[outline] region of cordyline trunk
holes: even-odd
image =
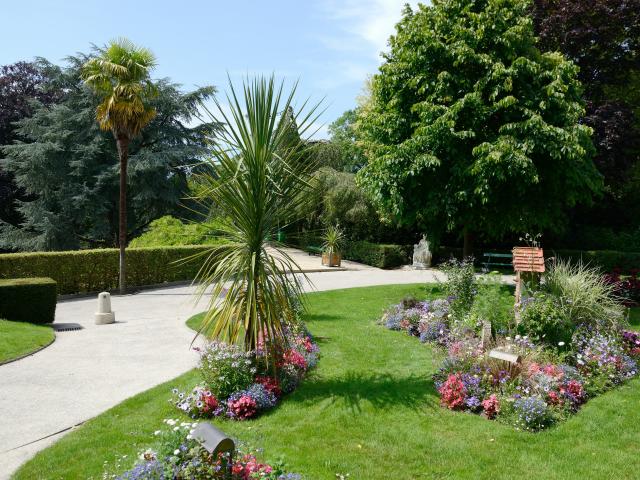
[[[464,240],[463,245],[463,260],[473,256],[473,234],[465,227],[463,231],[463,236]]]
[[[122,135],[116,136],[120,167],[119,215],[119,290],[120,294],[126,294],[126,276],[125,253],[127,238],[127,200],[126,196],[127,178],[128,147],[129,143],[129,138]]]

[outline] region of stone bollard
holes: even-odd
[[[110,293],[106,292],[103,292],[98,295],[98,310],[95,314],[95,324],[99,325],[110,324],[115,322],[115,313],[111,311]]]

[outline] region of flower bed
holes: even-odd
[[[564,419],[578,410],[587,400],[612,388],[637,375],[640,358],[640,334],[619,328],[582,325],[575,329],[567,342],[560,341],[553,345],[545,344],[543,333],[540,341],[534,343],[529,336],[516,333],[512,336],[495,334],[489,346],[483,347],[473,315],[468,314],[461,318],[455,318],[450,309],[453,298],[447,300],[419,301],[408,299],[387,309],[380,321],[386,328],[403,331],[437,347],[446,355],[441,366],[433,378],[442,406],[451,410],[471,412],[508,423],[521,430],[537,431]],[[491,357],[489,351],[495,348],[520,356],[521,362],[510,363]],[[529,300],[524,307],[530,306],[544,300]]]
[[[301,480],[301,475],[286,472],[282,463],[272,465],[258,461],[256,453],[240,447],[232,459],[226,454],[211,455],[193,436],[193,430],[198,423],[182,422],[177,419],[165,419],[163,427],[155,432],[156,441],[153,446],[140,453],[138,459],[132,468],[121,474],[113,474],[110,470],[121,471],[123,463],[127,461],[126,457],[119,458],[113,466],[106,464],[103,478],[114,478],[120,480],[185,479],[192,478],[218,480],[246,480],[253,479],[276,480]]]
[[[198,349],[201,355],[199,368],[203,381],[190,392],[173,391],[173,401],[177,408],[194,418],[226,417],[236,420],[246,420],[274,407],[285,393],[292,392],[310,369],[314,367],[318,361],[319,349],[304,327],[298,327],[297,331],[291,331],[283,344],[270,346],[262,345],[257,351],[245,352],[238,347],[219,342],[212,342],[203,349]],[[265,353],[269,347],[275,354],[275,363],[267,364]]]
[[[605,276],[606,280],[614,287],[616,295],[620,298],[625,305],[630,306],[636,306],[640,304],[640,270],[636,269],[631,270],[628,275],[624,275],[622,269],[616,268]]]

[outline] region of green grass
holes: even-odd
[[[587,403],[579,413],[560,425],[537,434],[517,432],[511,427],[470,414],[454,413],[441,408],[431,377],[439,362],[439,356],[431,348],[404,334],[386,330],[375,323],[383,307],[402,298],[407,293],[425,294],[419,286],[387,286],[317,293],[310,296],[308,325],[319,340],[322,356],[317,368],[303,384],[274,410],[251,422],[213,421],[226,432],[255,446],[264,448],[264,458],[273,460],[283,456],[292,471],[303,472],[308,480],[335,479],[336,473],[350,473],[350,480],[401,479],[506,479],[523,478],[570,479],[637,478],[638,464],[637,450],[640,439],[640,381],[636,380]],[[100,477],[103,460],[111,460],[118,454],[133,456],[152,441],[152,433],[166,416],[180,417],[167,401],[172,386],[189,387],[199,379],[196,372],[191,373],[134,397],[90,421],[29,461],[16,476],[20,480]]]
[[[629,309],[629,322],[633,330],[639,330],[640,332],[640,307],[633,307]]]
[[[33,352],[46,345],[52,342],[54,338],[54,333],[51,327],[20,322],[10,321],[0,319],[0,363],[15,359]]]

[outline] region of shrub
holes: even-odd
[[[518,327],[518,331],[522,334],[527,335],[536,343],[542,343],[556,347],[562,342],[564,344],[569,344],[576,327],[572,322],[566,311],[555,297],[540,292],[525,300]]]
[[[0,278],[37,277],[50,277],[58,283],[58,294],[66,294],[112,290],[118,287],[118,249],[95,249],[89,250],[54,252],[16,253],[0,255]],[[180,247],[132,248],[127,250],[127,284],[131,286],[149,285],[175,281],[192,280],[198,272],[202,262],[196,260],[184,261],[188,258],[200,253],[204,253],[211,247],[203,246],[184,246]]]
[[[476,325],[480,326],[482,321],[489,321],[492,326],[492,330],[497,333],[506,334],[512,330],[515,319],[512,298],[506,297],[503,293],[508,287],[502,283],[500,274],[492,273],[487,275],[483,275],[478,282],[478,295],[475,296],[471,312],[471,319]]]
[[[468,260],[459,261],[452,258],[441,267],[447,276],[447,280],[443,284],[444,290],[450,301],[450,310],[455,320],[462,320],[470,311],[473,305],[475,295],[477,294],[477,285],[474,268],[472,260]]]
[[[148,247],[176,246],[193,245],[209,245],[221,242],[214,234],[215,224],[195,223],[185,223],[174,217],[168,215],[152,221],[147,230],[141,235],[135,238],[130,242],[129,246],[133,248]]]
[[[350,260],[385,269],[398,267],[409,263],[410,257],[411,246],[407,246],[388,244],[377,244],[364,241],[355,241],[351,242],[347,242],[343,254],[343,258]]]
[[[250,352],[243,352],[238,346],[217,342],[211,342],[201,353],[201,358],[199,368],[204,382],[213,395],[218,398],[225,399],[235,392],[243,390],[252,383],[257,370],[255,366],[254,355]]]
[[[39,324],[50,323],[54,322],[57,296],[57,286],[55,281],[50,278],[19,278],[15,279],[0,279],[0,317],[13,321],[27,322]]]

